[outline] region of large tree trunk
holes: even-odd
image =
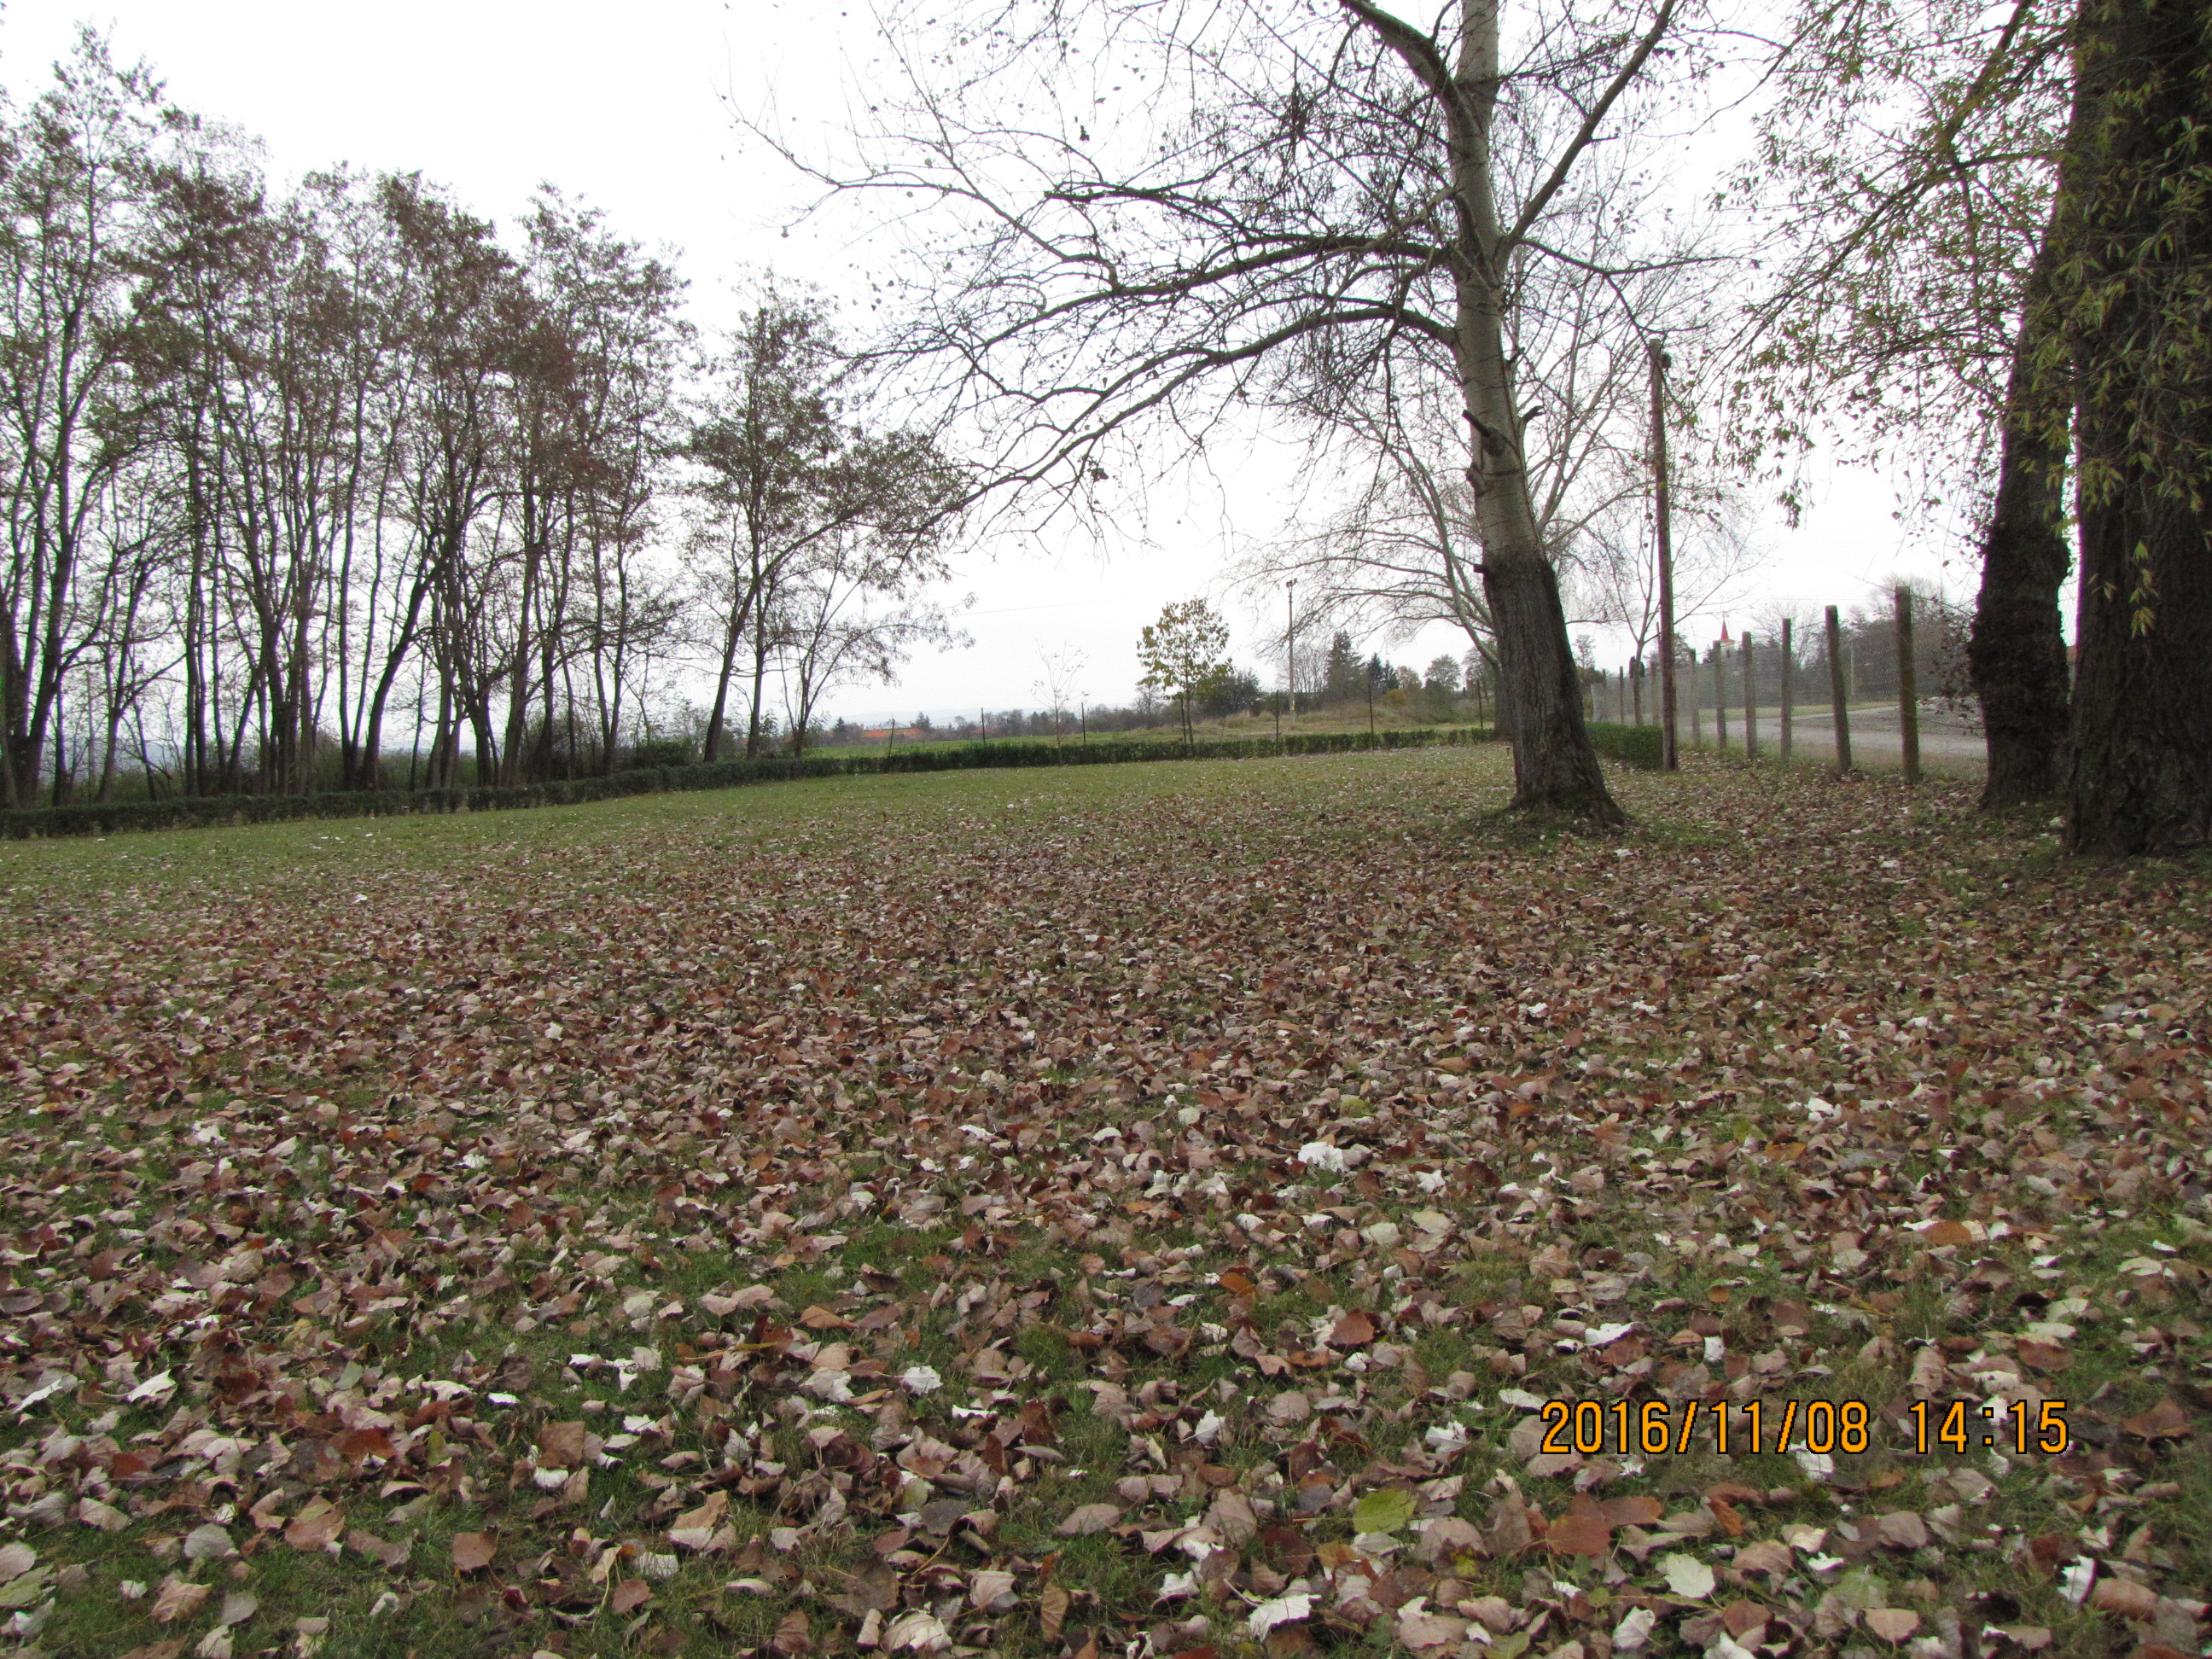
[[[1967,646],[1968,663],[1982,711],[1989,759],[1983,808],[1996,809],[2050,799],[2058,794],[2069,714],[2068,669],[2058,599],[2071,560],[2064,537],[2066,457],[2063,411],[2055,419],[2039,365],[2056,331],[2048,289],[2055,231],[2047,230],[2027,283],[2003,412],[1997,487],[1984,545],[1982,579]]]
[[[1486,555],[1485,590],[1494,622],[1498,653],[1501,724],[1510,738],[1516,768],[1515,807],[1559,810],[1606,823],[1621,823],[1626,817],[1611,798],[1588,732],[1555,573],[1539,550],[1533,556],[1502,557],[1495,550]]]
[[[2201,844],[2212,834],[2212,516],[2203,503],[2204,428],[2212,402],[2212,349],[2204,343],[2205,270],[2212,265],[2212,198],[2203,189],[2203,132],[2212,128],[2212,15],[2199,0],[2088,0],[2080,17],[2078,73],[2091,115],[2068,222],[2057,292],[2074,338],[2082,527],[2079,655],[2069,757],[2067,844],[2076,854],[2141,854]]]
[[[1483,583],[1498,646],[1500,725],[1509,735],[1515,757],[1516,809],[1560,811],[1609,825],[1626,818],[1611,797],[1584,721],[1579,684],[1554,570],[1545,553],[1526,475],[1523,422],[1516,402],[1513,370],[1504,344],[1504,276],[1490,164],[1489,123],[1500,78],[1497,0],[1462,0],[1463,33],[1451,131],[1451,171],[1462,228],[1456,270],[1455,355],[1474,452],[1469,473],[1483,551]]]
[[[2203,843],[2212,832],[2212,539],[2202,521],[2137,471],[2117,493],[2083,511],[2079,672],[2074,691],[2068,785],[2067,842],[2071,852],[2127,855],[2169,851]],[[2126,442],[2124,419],[2088,420],[2084,415],[2082,452],[2110,455]],[[2138,602],[2149,601],[2148,623],[2138,626]]]

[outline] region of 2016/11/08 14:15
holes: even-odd
[[[1540,1420],[1547,1425],[1540,1449],[1549,1454],[1684,1455],[1694,1444],[1703,1413],[1705,1437],[1719,1455],[1790,1451],[1861,1453],[1869,1449],[1875,1410],[1864,1400],[1849,1400],[1770,1402],[1754,1401],[1735,1406],[1703,1403],[1547,1401],[1540,1407]],[[2024,1401],[2007,1412],[1989,1404],[1958,1400],[1945,1405],[1916,1401],[1902,1413],[1911,1427],[1911,1453],[1926,1456],[1944,1447],[1959,1453],[2007,1446],[2018,1454],[2061,1455],[2069,1443],[2065,1401],[2043,1401],[2033,1418]]]

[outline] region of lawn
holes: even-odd
[[[847,779],[523,812],[0,845],[0,1068],[9,1068],[0,1290],[0,1615],[21,1651],[101,1659],[978,1651],[1078,1656],[1395,1651],[1490,1656],[2196,1655],[2212,1577],[2212,1349],[2205,1342],[2207,868],[2069,866],[2040,823],[1978,818],[1968,785],[1716,766],[1615,778],[1636,826],[1616,837],[1542,836],[1491,817],[1510,781],[1498,750],[1450,749],[1245,762]]]

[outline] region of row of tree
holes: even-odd
[[[926,436],[868,428],[855,416],[849,365],[816,307],[770,295],[729,338],[704,348],[682,318],[677,273],[549,188],[508,240],[416,175],[315,174],[289,195],[274,192],[237,137],[172,108],[155,80],[88,33],[45,94],[0,124],[0,457],[6,476],[0,586],[0,804],[112,792],[126,773],[184,793],[377,787],[400,750],[409,782],[518,781],[611,767],[650,733],[680,661],[712,664],[711,758],[742,736],[753,753],[778,702],[786,731],[807,732],[825,692],[949,631],[947,617],[921,603],[966,481]]]

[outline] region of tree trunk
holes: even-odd
[[[2068,845],[2075,853],[2133,854],[2168,851],[2202,843],[2212,831],[2212,538],[2185,507],[2161,495],[2154,482],[2136,477],[2117,495],[2083,511],[2082,584],[2079,623],[2080,669],[2074,690],[2068,774]],[[2083,447],[2115,448],[2125,441],[2111,422],[2084,422]],[[2140,591],[2155,594],[2148,626],[2137,628],[2135,598]]]
[[[2082,503],[2079,658],[2069,747],[2067,845],[2075,854],[2142,854],[2202,844],[2212,833],[2212,521],[2200,498],[2203,410],[2212,396],[2212,352],[2202,337],[2203,271],[2212,258],[2212,202],[2203,188],[2202,135],[2212,123],[2212,17],[2197,0],[2093,0],[2081,13],[2079,74],[2093,118],[2062,257],[2060,293],[2073,333]]]
[[[1625,816],[1609,795],[1583,718],[1556,574],[1539,550],[1524,557],[1505,558],[1498,551],[1486,552],[1484,588],[1496,626],[1499,659],[1499,702],[1512,743],[1516,773],[1515,807],[1559,810],[1607,824],[1625,823]]]
[[[1462,227],[1455,271],[1455,348],[1474,452],[1469,471],[1483,552],[1483,585],[1496,632],[1499,665],[1499,708],[1513,747],[1516,786],[1512,807],[1559,811],[1606,824],[1623,823],[1626,817],[1610,796],[1583,715],[1582,697],[1555,571],[1545,554],[1528,487],[1512,368],[1504,344],[1504,271],[1498,265],[1501,236],[1490,173],[1490,122],[1501,76],[1497,0],[1462,0],[1462,41],[1450,118],[1450,176]]]
[[[1989,811],[2049,799],[2058,793],[2069,714],[2068,672],[2058,599],[2071,560],[2064,538],[2066,458],[2063,413],[2057,418],[2039,388],[2039,361],[2053,340],[2055,322],[2048,292],[2056,227],[2048,230],[2029,275],[2003,412],[1996,492],[1984,543],[1982,579],[1967,644],[1968,665],[1982,710],[1989,762],[1981,805]]]
[[[714,692],[703,746],[703,761],[709,764],[720,760],[726,725],[728,696],[736,665],[736,653],[750,595],[729,617],[720,658]]]

